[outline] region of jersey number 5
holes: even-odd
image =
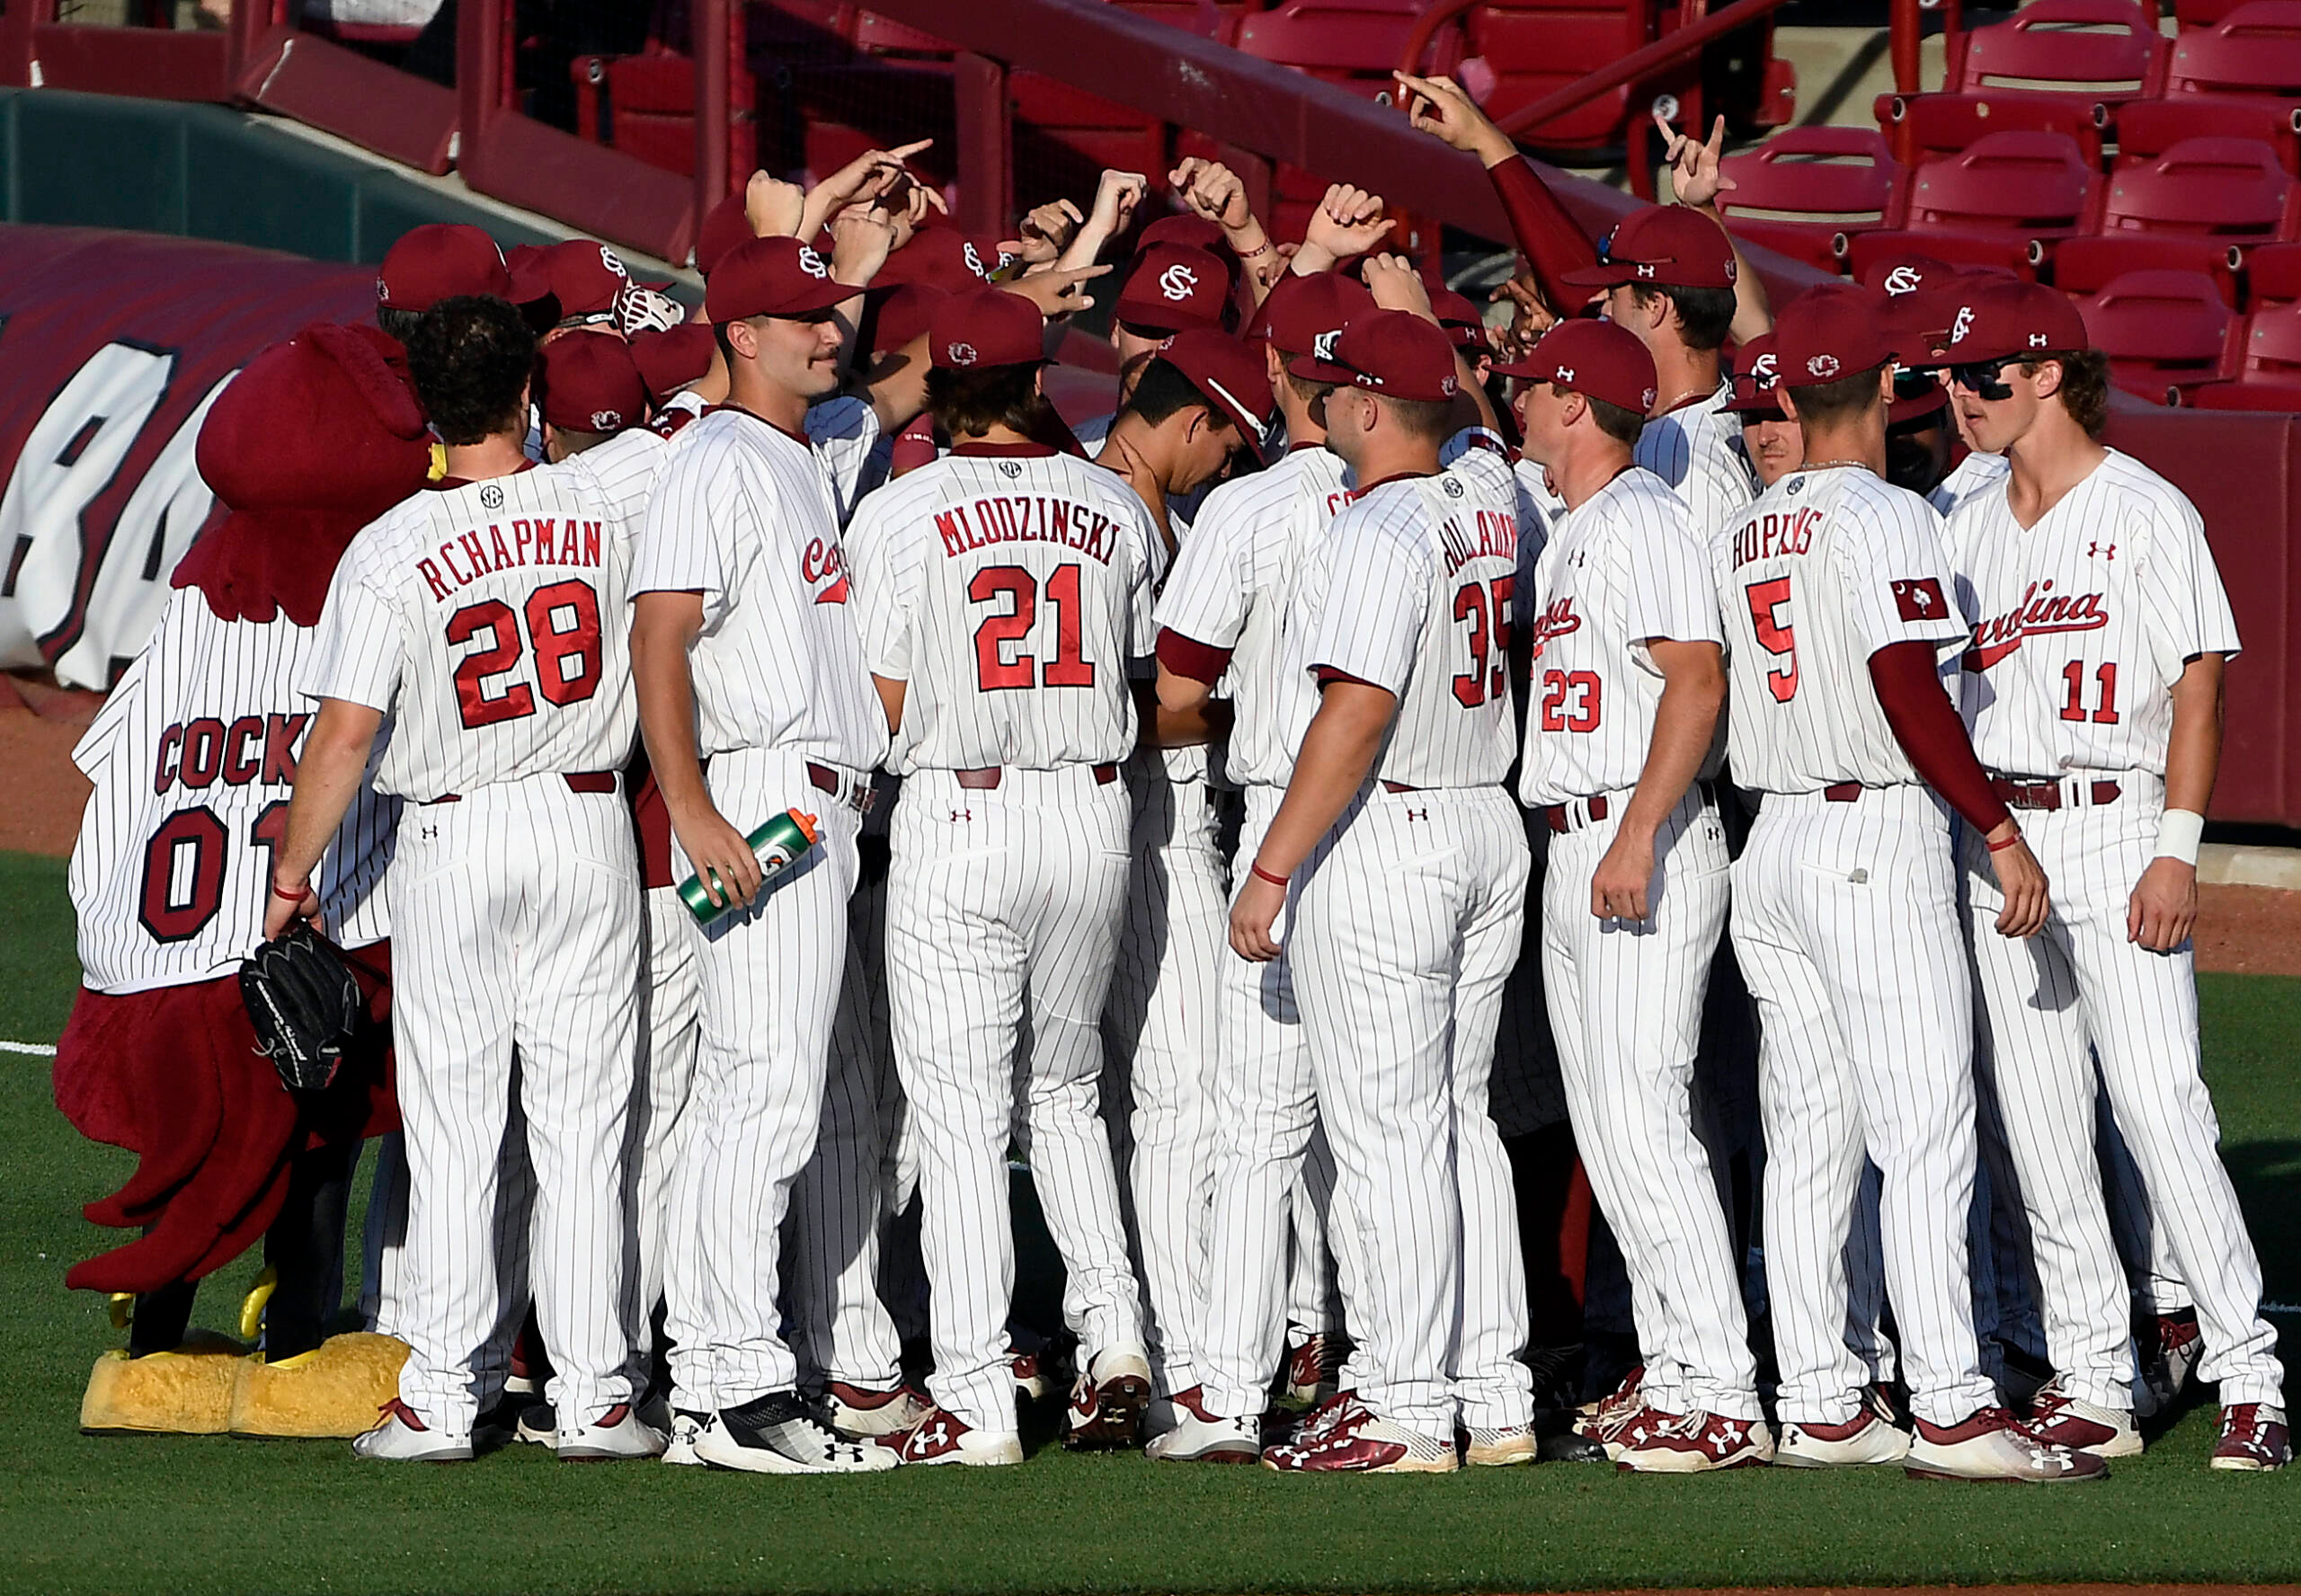
[[[975,633],[979,689],[985,692],[1034,687],[1092,687],[1096,681],[1096,666],[1083,658],[1080,566],[1066,562],[1046,577],[1044,592],[1055,613],[1054,653],[1043,664],[1018,646],[1028,637],[1035,622],[1039,583],[1031,572],[1020,566],[991,566],[975,572],[966,592],[971,603],[982,604],[1007,600],[1007,607],[982,619]]]
[[[501,600],[490,599],[466,606],[449,618],[445,635],[450,647],[465,644],[484,631],[490,644],[463,658],[453,675],[464,727],[474,730],[533,714],[535,689],[554,705],[564,706],[591,698],[600,682],[602,669],[600,608],[595,591],[584,581],[571,580],[537,589],[522,607],[536,657],[536,689],[522,682],[511,683],[500,695],[489,696],[485,679],[516,669],[523,648],[515,612]]]
[[[1454,620],[1471,622],[1468,640],[1471,669],[1453,678],[1453,693],[1464,707],[1475,707],[1503,696],[1506,688],[1514,576],[1497,577],[1491,584],[1466,583],[1457,590],[1452,609]]]
[[[1788,704],[1795,696],[1799,679],[1795,648],[1794,626],[1780,618],[1780,611],[1790,601],[1790,579],[1787,576],[1748,585],[1745,593],[1758,644],[1771,653],[1787,660],[1786,667],[1767,672],[1767,685],[1777,701]]]

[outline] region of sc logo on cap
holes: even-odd
[[[1157,284],[1164,297],[1172,302],[1180,302],[1187,299],[1197,287],[1198,272],[1193,268],[1178,263],[1168,266],[1161,274]]]
[[[1826,379],[1835,377],[1841,369],[1840,360],[1833,355],[1823,353],[1809,358],[1806,367],[1811,375]]]
[[[983,264],[974,243],[970,240],[963,243],[963,257],[964,263],[974,274],[987,281],[991,279],[991,272]]]
[[[819,279],[828,279],[830,276],[828,268],[820,256],[813,248],[803,244],[798,251],[797,262],[801,270],[810,276]]]
[[[1922,286],[1921,275],[1916,268],[1905,264],[1895,267],[1887,276],[1881,285],[1884,292],[1890,297],[1896,297],[1915,291]]]
[[[617,277],[628,279],[628,271],[625,263],[612,249],[605,245],[600,245],[600,253],[602,263],[605,269]]]
[[[610,432],[620,430],[623,425],[623,418],[618,411],[612,409],[603,409],[592,412],[591,418],[593,431]]]
[[[1336,357],[1336,347],[1341,332],[1339,329],[1315,333],[1312,342],[1312,354],[1314,359],[1321,362],[1331,362]]]
[[[1974,320],[1974,308],[1970,306],[1963,306],[1959,309],[1950,332],[1950,341],[1953,344],[1962,341],[1969,331]]]
[[[945,352],[947,362],[954,367],[970,367],[976,363],[979,357],[978,350],[969,342],[955,342],[947,346]]]

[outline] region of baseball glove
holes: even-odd
[[[332,1083],[363,1010],[360,990],[339,951],[300,921],[274,940],[264,943],[240,966],[240,988],[262,1053],[271,1058],[289,1091],[321,1091]]]

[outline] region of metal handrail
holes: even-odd
[[[1711,41],[1776,10],[1787,0],[1736,0],[1730,4],[1671,33],[1499,120],[1498,127],[1514,137],[1524,129],[1552,120],[1617,87],[1679,63],[1698,53]]]

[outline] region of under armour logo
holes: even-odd
[[[1560,366],[1556,368],[1553,378],[1554,381],[1569,385],[1573,383],[1576,377],[1576,371],[1570,367]]]
[[[1443,395],[1450,399],[1456,394],[1458,387],[1458,380],[1452,373],[1443,377],[1439,385]]]
[[[920,1441],[928,1449],[938,1449],[950,1444],[952,1438],[946,1423],[939,1419],[919,1432]]]
[[[1962,341],[1970,330],[1975,315],[1974,308],[1970,306],[1961,306],[1957,313],[1950,331],[1950,342],[1955,344]]]
[[[974,346],[966,342],[954,342],[947,346],[945,352],[946,362],[951,366],[962,368],[973,366],[979,359],[979,354]]]
[[[1635,264],[1635,270],[1638,278],[1650,279],[1656,276],[1656,265],[1642,262]]]
[[[482,505],[492,511],[502,509],[505,501],[502,488],[493,483],[489,483],[483,487],[480,495]]]
[[[828,279],[831,276],[828,267],[818,253],[812,247],[802,244],[798,250],[797,262],[800,269],[808,275],[818,279]]]
[[[1163,296],[1170,302],[1180,302],[1188,299],[1197,287],[1198,272],[1193,268],[1178,263],[1168,267],[1161,274],[1157,285]]]
[[[1807,368],[1811,375],[1826,379],[1837,376],[1842,365],[1836,357],[1825,353],[1810,357],[1807,362]]]
[[[954,808],[948,812],[951,823],[972,822],[972,810]]]
[[[2109,561],[2113,561],[2117,545],[2113,543],[2104,545],[2095,542],[2089,542],[2087,553],[2089,558],[2098,557]]]
[[[629,274],[626,266],[614,251],[607,246],[600,245],[601,262],[606,270],[619,277],[627,279]]]
[[[1652,386],[1648,386],[1641,390],[1640,411],[1650,410],[1657,397],[1657,389]]]
[[[1724,264],[1724,275],[1728,285],[1732,285],[1737,280],[1739,262],[1729,255]]]
[[[1409,821],[1427,821],[1429,812],[1426,807],[1408,809],[1405,811]]]
[[[624,424],[622,416],[618,411],[611,409],[603,409],[591,413],[591,420],[593,431],[610,432],[620,430]]]
[[[1882,284],[1883,291],[1889,297],[1896,297],[1915,291],[1922,286],[1922,274],[1915,268],[1906,264],[1895,267],[1885,278]]]
[[[2035,349],[2042,349],[2048,346],[2048,336],[2043,333],[2031,333],[2028,339],[2029,347]]]
[[[435,840],[438,836],[438,829],[436,826],[427,824],[422,828],[422,835],[425,840]]]
[[[377,296],[380,303],[389,304],[388,289],[384,278],[379,274],[376,280]]]
[[[1337,343],[1340,335],[1341,329],[1331,330],[1314,334],[1312,353],[1314,358],[1322,362],[1329,362],[1335,359]]]

